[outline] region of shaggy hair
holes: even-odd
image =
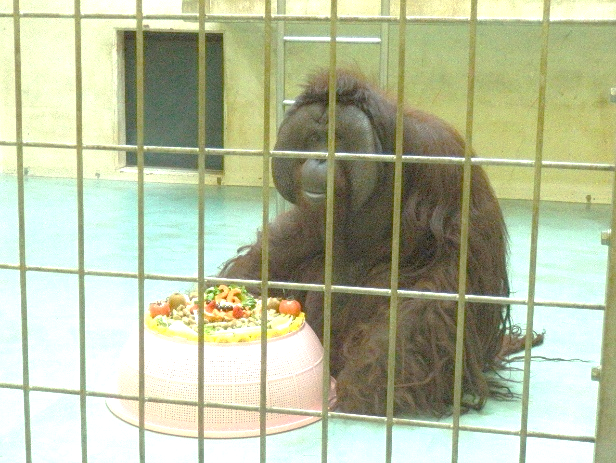
[[[457,293],[461,235],[462,166],[436,163],[403,163],[399,282],[400,289],[436,292]],[[457,305],[456,301],[399,298],[395,369],[395,414],[449,414],[453,400]],[[389,318],[389,297],[335,293],[332,301],[331,350],[331,370],[337,381],[338,404],[341,410],[365,414],[385,415]],[[393,180],[393,163],[383,163],[379,185],[360,213],[369,218],[368,223],[358,222],[350,205],[349,185],[352,181],[343,161],[336,165],[334,243],[334,284],[364,287],[386,288],[390,287]],[[472,166],[466,294],[508,297],[507,254],[507,235],[501,210],[484,171],[478,166]],[[324,209],[307,205],[299,194],[296,206],[277,217],[270,226],[269,281],[324,283]],[[466,308],[463,366],[463,406],[481,408],[489,396],[500,388],[489,371],[499,367],[498,354],[509,325],[509,306],[468,301]],[[392,99],[356,75],[339,70],[337,84],[338,105],[355,105],[367,115],[384,153],[394,153],[396,108]],[[464,140],[451,126],[433,115],[406,107],[404,121],[404,154],[464,157]],[[254,244],[240,248],[238,255],[224,265],[220,276],[232,278],[261,279],[261,234]],[[286,116],[286,120],[293,117],[301,106],[317,103],[326,107],[328,103],[328,76],[320,73],[311,79]],[[309,323],[320,336],[323,328],[323,293],[295,291],[291,295],[303,303]]]

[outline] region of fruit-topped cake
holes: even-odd
[[[198,341],[199,317],[203,315],[204,342],[222,343],[255,341],[261,338],[262,320],[267,320],[267,338],[277,337],[298,330],[304,322],[304,315],[299,302],[291,299],[268,298],[264,308],[261,300],[253,297],[243,286],[231,285],[220,285],[206,289],[204,296],[204,309],[200,310],[197,294],[174,293],[165,300],[150,303],[145,322],[147,328],[162,335],[182,338],[193,341]]]

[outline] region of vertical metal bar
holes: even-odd
[[[324,357],[323,371],[322,424],[322,440],[321,459],[323,463],[327,462],[328,456],[329,403],[330,371],[331,330],[333,257],[334,186],[335,178],[335,157],[337,85],[337,47],[336,42],[338,21],[337,14],[337,0],[331,0],[330,9],[329,77],[328,88],[328,137],[326,205],[325,236],[324,301],[324,318],[323,335]]]
[[[205,0],[199,0],[198,13],[198,91],[198,181],[198,283],[198,306],[204,311],[205,277],[205,205],[206,123],[207,118],[206,107],[206,67],[207,45],[205,29],[206,7]],[[205,410],[204,406],[205,396],[204,376],[205,372],[204,357],[204,319],[203,315],[198,318],[198,344],[197,348],[198,364],[198,384],[197,395],[198,407],[197,411],[198,419],[198,463],[204,463],[205,459]]]
[[[20,295],[21,307],[22,362],[23,399],[24,421],[24,436],[26,463],[32,463],[30,392],[28,335],[27,277],[26,268],[25,205],[24,176],[23,116],[22,83],[21,38],[20,5],[18,0],[13,0],[13,9],[14,54],[16,130],[16,160],[18,195],[19,252]]]
[[[614,432],[616,428],[616,407],[615,403],[616,387],[616,344],[616,169],[613,178],[611,230],[608,252],[608,270],[606,296],[606,307],[604,315],[601,365],[601,376],[599,386],[598,409],[596,432],[596,440],[594,456],[594,463],[611,463],[616,455],[616,436]],[[614,98],[613,102],[616,103],[616,88],[612,90]],[[614,162],[616,166],[616,149]]]
[[[544,0],[543,6],[542,35],[538,103],[538,109],[536,133],[536,148],[535,157],[531,233],[527,313],[522,401],[519,459],[520,463],[526,462],[528,428],[531,357],[531,351],[533,335],[536,277],[539,217],[543,150],[546,95],[550,17],[550,0]]]
[[[394,181],[392,246],[390,284],[391,293],[390,302],[388,346],[386,422],[386,446],[385,461],[388,463],[392,461],[393,447],[393,427],[395,388],[396,350],[396,339],[399,301],[398,296],[400,248],[400,234],[402,191],[402,157],[404,153],[404,124],[406,43],[406,0],[400,0],[399,21],[399,32],[397,98],[394,174]]]
[[[83,91],[81,9],[79,0],[74,1],[74,21],[75,71],[75,78],[76,140],[77,224],[78,270],[79,325],[80,365],[80,409],[81,441],[82,463],[87,463],[87,449],[86,370],[86,346],[85,323],[85,282],[84,209],[84,196],[83,145]]]
[[[267,300],[269,284],[269,220],[270,198],[270,142],[271,108],[272,41],[273,35],[272,8],[271,0],[265,0],[264,46],[263,105],[263,128],[262,189],[262,250],[261,273],[261,292],[263,308],[267,315]],[[267,457],[266,422],[267,415],[265,409],[267,405],[267,346],[266,323],[262,323],[261,350],[260,391],[260,461],[264,463]]]
[[[467,92],[466,124],[465,141],[465,156],[463,168],[462,198],[461,211],[461,228],[459,266],[458,275],[458,296],[456,338],[455,371],[454,376],[454,405],[452,439],[452,462],[457,462],[459,457],[459,430],[463,389],[464,351],[464,342],[466,307],[465,298],[467,282],[468,242],[470,215],[470,201],[472,170],[471,161],[473,146],[473,133],[475,81],[476,47],[477,25],[477,0],[471,0],[471,13],[469,27],[469,48]]]
[[[276,127],[280,127],[284,116],[285,110],[284,103],[286,88],[286,75],[285,71],[286,67],[286,43],[284,39],[286,32],[286,21],[279,21],[276,26],[277,30],[276,45],[277,50],[276,71]],[[275,206],[277,215],[284,212],[286,208],[286,203],[284,199],[281,195],[277,193]],[[277,15],[286,14],[286,0],[277,0]]]
[[[286,21],[279,21],[277,24],[277,36],[276,41],[277,45],[276,78],[276,127],[280,126],[284,115],[284,106],[283,102],[285,97],[285,84],[286,86],[285,71],[286,48],[284,38],[286,30]],[[280,15],[286,14],[286,0],[277,0],[277,14]]]
[[[388,82],[389,56],[389,36],[390,26],[388,22],[384,22],[380,24],[380,42],[379,69],[380,67],[379,76],[379,82],[382,89],[387,89]],[[381,7],[380,14],[383,16],[390,16],[390,0],[381,0]]]
[[[138,262],[137,274],[138,278],[139,344],[139,427],[139,448],[140,462],[145,463],[145,380],[144,373],[145,363],[144,340],[144,323],[145,315],[144,286],[145,282],[144,259],[145,248],[144,243],[144,134],[144,44],[143,17],[143,9],[142,0],[136,0],[136,6],[136,115],[137,141],[136,145],[137,163],[137,202],[138,228],[137,232]]]

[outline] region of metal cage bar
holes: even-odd
[[[402,160],[404,152],[404,95],[406,52],[406,12],[407,4],[406,0],[401,0],[399,7],[400,20],[398,34],[398,66],[399,70],[397,92],[395,155],[394,168],[394,179],[391,258],[390,283],[390,298],[388,344],[386,404],[386,424],[385,461],[388,463],[392,461],[395,393],[396,348],[398,320],[399,294],[398,295],[400,250],[402,195]]]
[[[144,187],[144,72],[145,65],[144,48],[144,32],[143,5],[142,0],[135,0],[136,18],[136,98],[137,182],[137,242],[138,254],[137,273],[138,295],[138,315],[139,327],[138,342],[139,350],[138,354],[139,380],[138,390],[139,436],[139,453],[140,463],[145,463],[146,459],[145,436],[145,355],[144,346],[145,335],[144,331],[145,313],[145,229],[144,218],[145,214]]]
[[[86,325],[86,312],[85,305],[86,301],[85,280],[85,234],[84,217],[85,209],[84,205],[83,134],[83,80],[82,57],[82,32],[80,0],[75,0],[74,4],[75,68],[75,102],[76,118],[75,122],[76,154],[77,217],[78,278],[79,318],[79,338],[80,358],[79,362],[80,394],[81,457],[82,463],[88,463],[87,412],[87,398],[86,394],[87,388],[86,339],[85,329]]]
[[[331,329],[332,301],[333,257],[334,190],[335,170],[336,115],[337,91],[336,93],[337,40],[336,42],[338,23],[338,5],[337,0],[330,0],[330,16],[329,29],[330,33],[329,56],[328,108],[327,147],[326,194],[325,241],[324,276],[323,333],[324,360],[323,365],[322,391],[323,395],[321,404],[322,418],[322,430],[321,459],[322,463],[326,463],[328,459],[329,403],[328,396],[330,377]]]
[[[461,222],[458,279],[458,299],[456,323],[456,342],[455,355],[453,421],[451,463],[457,463],[459,458],[460,417],[462,412],[464,345],[465,340],[466,310],[465,293],[466,295],[468,256],[469,244],[471,177],[471,163],[473,140],[474,105],[475,89],[475,75],[477,32],[477,0],[471,0],[471,20],[469,26],[469,38],[467,84],[466,119],[465,144],[462,187]]]
[[[399,22],[399,16],[383,15],[338,15],[338,23],[384,23],[395,24]],[[232,22],[261,22],[265,21],[265,16],[260,14],[207,14],[205,18],[207,22],[227,23]],[[406,16],[406,23],[466,23],[470,22],[470,17],[464,16],[453,17],[447,16]],[[331,20],[329,15],[300,15],[272,14],[272,22],[316,22],[327,23]],[[180,14],[141,14],[142,20],[166,20],[199,21],[199,13],[182,13]],[[74,19],[74,13],[42,12],[33,12],[21,11],[17,14],[22,18],[55,19]],[[81,19],[137,20],[137,15],[128,13],[81,13]],[[491,23],[541,24],[541,18],[496,18],[478,18],[478,24]],[[616,24],[616,19],[565,19],[558,18],[550,20],[551,23],[570,24]],[[0,12],[0,18],[10,18],[14,16],[11,12]]]
[[[550,433],[534,431],[528,431],[528,437],[532,437],[559,440],[567,440],[581,442],[594,443],[596,440],[594,435],[576,435],[557,433]],[[392,423],[398,426],[407,426],[448,430],[453,429],[453,424],[416,419],[394,418]],[[521,430],[467,425],[461,424],[459,428],[463,431],[513,436],[519,436]],[[359,415],[337,412],[329,412],[330,417],[350,419],[358,422],[386,424],[387,417]],[[256,406],[234,404],[218,402],[207,402],[203,405],[208,407],[233,410],[244,410],[260,412],[260,408]],[[272,407],[267,407],[266,412],[271,413],[279,413],[306,416],[321,416],[321,411],[315,411]],[[81,392],[77,389],[31,386],[30,392],[44,392],[79,396]],[[138,395],[129,395],[95,391],[87,391],[86,396],[96,398],[112,398],[138,401]],[[145,401],[149,403],[160,403],[197,406],[199,401],[146,397]],[[23,385],[11,383],[0,383],[0,387],[8,389],[23,390]]]
[[[25,219],[24,164],[23,127],[22,72],[20,5],[18,0],[13,0],[13,34],[14,56],[15,88],[15,125],[17,173],[18,212],[19,234],[19,270],[21,313],[22,371],[22,381],[24,420],[24,442],[26,463],[32,463],[32,440],[31,429],[30,384],[29,354],[28,345],[28,312],[27,289],[26,250]]]
[[[539,222],[539,209],[541,193],[541,183],[544,131],[547,80],[549,33],[550,0],[544,0],[543,5],[542,39],[539,75],[538,108],[536,131],[536,147],[533,189],[531,234],[528,291],[527,318],[524,357],[524,367],[522,400],[521,427],[519,457],[520,463],[526,462],[527,448],[530,388],[531,349],[532,345],[535,299],[538,242]]]
[[[605,310],[605,303],[584,303],[554,300],[535,299],[535,306],[592,310]],[[398,290],[399,297],[422,299],[445,300],[457,301],[459,296],[457,293],[436,292],[407,290]],[[505,297],[500,297],[466,294],[465,298],[467,302],[477,302],[498,304],[528,305],[528,299]],[[341,292],[351,294],[361,294],[385,296],[391,296],[391,290],[383,288],[369,288],[340,285],[331,285],[332,292]],[[271,288],[286,289],[294,289],[314,291],[324,291],[324,285],[283,282],[272,281],[268,282]],[[193,276],[145,273],[144,276],[146,280],[174,281],[198,283],[198,278]],[[97,270],[85,270],[85,276],[112,277],[134,279],[138,279],[138,274],[133,272],[121,272]],[[78,274],[79,270],[74,268],[31,266],[26,265],[25,269],[29,272],[39,272],[69,274]],[[259,280],[226,279],[208,276],[207,280],[216,283],[232,282],[239,284],[258,284]],[[20,270],[20,264],[0,264],[0,269],[9,270]]]
[[[611,163],[596,163],[561,161],[540,161],[541,168],[548,169],[586,170],[612,172],[616,170],[616,166]],[[472,165],[495,166],[510,166],[530,168],[534,168],[537,163],[534,159],[512,159],[473,157],[470,161]],[[6,140],[0,140],[0,146],[25,147],[30,148],[77,149],[77,145],[73,143],[65,143],[26,141],[19,142]],[[375,162],[395,162],[395,155],[391,154],[346,153],[342,152],[337,152],[334,159],[349,160],[359,160]],[[459,164],[463,164],[464,160],[458,157],[440,156],[432,156],[428,159],[424,156],[418,156],[410,154],[401,159],[403,163]],[[263,156],[264,152],[260,149],[241,149],[205,148],[205,155]],[[199,148],[143,145],[143,153],[156,152],[199,155]],[[105,151],[123,151],[136,152],[138,148],[136,145],[109,144],[82,144],[82,150]],[[298,153],[301,153],[302,158],[326,158],[328,153],[322,152],[298,152],[270,150],[271,157],[298,157]],[[145,169],[151,171],[156,169]]]
[[[283,38],[285,42],[296,42],[319,43],[328,43],[333,40],[339,43],[366,44],[381,44],[381,38],[363,37],[339,37],[339,36],[334,39],[328,36],[314,36],[310,37],[306,36],[288,36]]]
[[[197,228],[198,232],[197,266],[198,280],[197,284],[198,294],[198,307],[204,307],[204,295],[206,287],[205,280],[205,192],[204,188],[205,182],[206,148],[206,103],[205,99],[206,85],[206,58],[207,48],[205,24],[206,4],[204,0],[200,0],[198,8],[198,82],[198,147],[199,151],[198,158],[198,224]],[[204,424],[205,412],[205,389],[204,380],[205,372],[204,319],[201,315],[198,319],[197,374],[198,385],[197,390],[197,415],[198,419],[197,430],[197,454],[199,463],[205,463],[205,442],[204,438],[205,430]]]
[[[270,179],[270,144],[271,118],[272,46],[274,35],[272,19],[272,0],[265,0],[265,14],[263,52],[264,65],[263,82],[263,131],[262,188],[262,248],[261,271],[261,290],[262,300],[267,301],[269,289],[269,243]],[[259,415],[260,433],[260,462],[265,463],[267,459],[266,420],[267,396],[267,323],[261,323],[261,358]]]
[[[609,237],[607,283],[605,299],[606,307],[604,319],[601,361],[601,368],[598,403],[596,433],[596,442],[594,456],[594,463],[610,463],[616,454],[616,437],[614,433],[616,426],[616,407],[614,401],[614,391],[616,391],[616,358],[613,354],[616,350],[616,233],[610,232]],[[613,178],[611,230],[616,230],[616,174]],[[611,89],[612,103],[616,103],[616,87]],[[616,166],[616,149],[615,151],[614,162]]]
[[[379,82],[382,89],[386,89],[388,84],[389,70],[389,39],[390,25],[381,21],[380,26],[380,45],[381,43],[380,51],[379,74]],[[391,7],[390,0],[381,0],[381,4],[380,13],[382,17],[389,16]],[[406,20],[406,15],[403,16]]]
[[[73,13],[39,13],[21,12],[19,0],[13,0],[13,13],[0,13],[0,17],[12,18],[15,78],[15,141],[1,140],[0,145],[16,147],[19,232],[19,264],[0,264],[0,268],[19,271],[21,298],[22,384],[0,383],[0,388],[22,390],[23,396],[26,462],[32,462],[30,393],[36,391],[79,396],[80,403],[82,462],[87,462],[87,432],[86,403],[88,397],[130,398],[139,401],[139,461],[146,462],[144,420],[146,403],[157,402],[197,405],[202,417],[204,407],[256,410],[261,414],[260,460],[266,461],[265,413],[280,412],[312,416],[318,413],[323,419],[322,462],[328,459],[328,424],[330,416],[386,424],[386,461],[391,461],[393,425],[404,425],[452,430],[452,461],[457,461],[459,431],[467,431],[516,436],[520,438],[520,462],[526,461],[526,444],[529,437],[595,442],[595,463],[610,462],[614,455],[613,414],[600,413],[613,396],[614,375],[602,377],[596,436],[572,435],[538,432],[528,429],[530,366],[530,344],[534,309],[539,306],[602,310],[606,309],[603,354],[604,371],[613,370],[614,318],[616,299],[616,246],[611,238],[608,284],[605,304],[577,303],[537,300],[535,294],[538,225],[542,170],[548,168],[605,171],[616,172],[616,164],[555,162],[542,160],[549,29],[550,24],[575,21],[550,19],[550,0],[544,0],[543,19],[539,20],[502,20],[508,23],[541,24],[542,33],[536,151],[534,160],[469,159],[472,142],[474,63],[474,31],[479,23],[500,21],[477,19],[477,0],[473,0],[471,18],[419,18],[406,16],[406,2],[401,0],[399,16],[388,16],[383,6],[381,16],[338,16],[336,0],[332,0],[330,15],[306,16],[271,14],[271,0],[266,0],[264,15],[211,15],[206,9],[206,0],[199,0],[199,14],[165,15],[143,15],[142,0],[135,0],[135,14],[83,14],[79,0],[75,0]],[[297,155],[272,151],[270,145],[270,93],[272,73],[271,54],[273,26],[293,21],[330,23],[330,36],[325,39],[330,45],[330,126],[327,153],[311,153],[315,157],[325,157],[328,162],[328,178],[326,276],[324,285],[296,285],[268,280],[267,247],[264,247],[261,284],[264,295],[270,287],[303,287],[324,292],[325,305],[325,353],[329,358],[332,294],[336,292],[377,294],[391,296],[391,313],[387,415],[382,418],[327,412],[327,390],[329,386],[329,361],[324,361],[324,385],[323,408],[321,412],[280,409],[265,406],[266,384],[262,388],[259,408],[205,401],[201,387],[197,402],[146,397],[144,378],[144,285],[146,280],[194,281],[204,290],[204,186],[205,180],[204,159],[207,154],[231,154],[263,157],[263,224],[265,238],[269,219],[269,161],[271,157]],[[455,294],[398,290],[394,270],[390,289],[348,287],[332,285],[333,233],[333,188],[334,160],[341,158],[394,162],[397,179],[403,162],[438,162],[463,165],[464,178],[462,243],[466,242],[468,235],[468,207],[471,165],[505,165],[534,168],[534,180],[529,289],[527,299],[489,297],[465,294],[465,253],[461,251],[459,291]],[[470,27],[467,116],[467,152],[463,160],[445,157],[426,160],[416,156],[401,156],[401,144],[396,140],[396,154],[378,156],[335,153],[335,77],[337,30],[338,22],[358,22],[400,26],[400,47],[399,62],[404,63],[404,29],[407,23],[436,22],[468,23]],[[453,424],[394,418],[393,411],[396,311],[399,298],[405,297],[454,300],[458,302],[459,315],[463,321],[465,304],[470,301],[526,304],[528,320],[525,351],[521,429],[503,429],[460,425],[460,395],[463,334],[459,322],[456,364],[456,399]],[[257,21],[264,23],[264,121],[262,150],[237,150],[205,148],[205,107],[202,103],[205,91],[205,21],[211,22]],[[153,147],[144,145],[143,95],[144,52],[143,45],[144,21],[159,19],[197,20],[199,24],[199,113],[200,127],[198,148]],[[84,19],[130,19],[136,21],[137,87],[137,145],[87,145],[83,143],[82,23]],[[199,159],[199,268],[197,277],[147,274],[144,267],[145,242],[144,231],[144,153],[162,151],[196,154]],[[74,20],[76,95],[76,143],[48,143],[24,140],[21,65],[21,18],[64,18]],[[83,150],[124,150],[137,152],[138,226],[138,267],[135,273],[87,270],[84,259]],[[25,147],[70,148],[75,150],[77,169],[78,260],[76,268],[29,266],[26,262],[26,238],[23,157]],[[86,382],[85,276],[134,278],[138,281],[139,313],[139,394],[133,397],[88,390]],[[28,358],[27,273],[39,271],[77,275],[79,284],[79,309],[80,381],[79,390],[31,385]],[[205,461],[203,427],[200,422],[199,437],[199,462]],[[199,338],[199,378],[203,379],[203,339]],[[404,66],[400,66],[402,78],[398,80],[398,98],[403,100]],[[397,267],[398,243],[392,248],[392,269]],[[262,342],[262,369],[267,361],[266,342]],[[394,216],[394,230],[398,230],[400,217]],[[400,186],[397,180],[395,199],[399,201]],[[616,24],[615,20],[595,22],[603,24]],[[612,228],[616,227],[616,214],[612,214]],[[399,110],[396,123],[401,127]]]

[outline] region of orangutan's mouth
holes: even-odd
[[[303,191],[303,195],[306,199],[308,201],[311,203],[320,203],[325,202],[326,198],[326,192],[325,192]]]

